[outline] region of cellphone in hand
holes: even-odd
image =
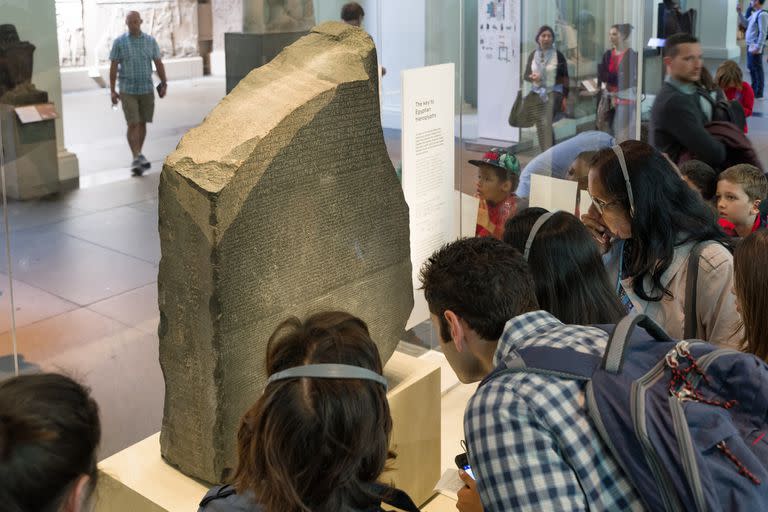
[[[467,453],[463,453],[455,456],[455,462],[459,469],[463,470],[468,474],[469,474],[471,478],[475,479],[473,472],[469,463]]]

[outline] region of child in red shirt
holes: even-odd
[[[738,237],[745,237],[753,232],[766,227],[767,219],[759,207],[768,194],[768,180],[764,174],[754,166],[747,164],[738,164],[727,169],[719,175],[716,195],[718,212],[720,216],[719,224],[729,236]]]
[[[753,109],[755,98],[754,92],[750,85],[743,81],[743,75],[741,70],[737,63],[731,60],[727,60],[717,68],[715,77],[715,81],[725,94],[729,101],[734,100],[738,100],[742,107],[744,112],[745,118],[751,116]],[[748,128],[745,124],[744,133],[748,133]]]
[[[506,150],[493,149],[484,154],[482,160],[470,160],[469,163],[478,167],[477,195],[480,200],[476,228],[476,236],[492,236],[501,240],[506,220],[516,214],[517,206],[517,197],[514,192],[517,188],[519,180],[520,166],[517,158]]]

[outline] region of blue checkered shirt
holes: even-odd
[[[478,488],[485,511],[529,510],[534,511],[611,511],[644,510],[636,493],[588,417],[582,382],[530,373],[516,373],[497,376],[478,389],[468,404],[464,420],[464,426],[470,461],[477,478]],[[537,311],[517,316],[507,322],[494,357],[495,365],[513,349],[537,345],[542,346],[568,347],[581,352],[603,355],[608,335],[598,328],[564,325],[547,312]]]
[[[138,37],[132,37],[128,32],[115,39],[110,54],[110,60],[119,62],[119,88],[121,93],[130,94],[144,94],[153,93],[152,70],[152,62],[161,57],[157,42],[153,37],[142,32]]]

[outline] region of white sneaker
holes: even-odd
[[[151,164],[146,158],[143,154],[140,154],[137,159],[140,163],[141,167],[144,169],[149,169],[151,166]]]

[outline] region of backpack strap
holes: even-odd
[[[709,242],[705,241],[694,244],[689,255],[686,283],[684,318],[684,332],[683,339],[693,339],[697,338],[698,325],[697,308],[697,290],[699,263],[702,251]]]
[[[481,381],[479,388],[500,374],[515,373],[532,373],[582,381],[590,380],[595,370],[599,367],[601,359],[597,356],[581,352],[568,348],[558,348],[542,346],[532,346],[513,351],[507,354],[495,369]]]
[[[628,346],[636,327],[640,326],[652,337],[660,341],[671,341],[672,339],[659,325],[644,315],[627,315],[615,326],[596,326],[609,334],[606,350],[602,357],[577,351],[569,348],[560,348],[544,346],[533,346],[511,351],[504,357],[496,368],[480,382],[479,388],[500,374],[513,373],[534,373],[581,381],[589,381],[596,370],[601,368],[615,374],[621,371]]]
[[[641,327],[650,335],[654,338],[660,341],[671,341],[672,339],[663,329],[646,315],[638,314],[640,315],[628,315],[621,319],[611,331],[609,327],[601,327],[609,333],[609,338],[601,364],[601,368],[613,374],[617,374],[622,371],[623,365],[625,359],[628,346],[636,327]]]

